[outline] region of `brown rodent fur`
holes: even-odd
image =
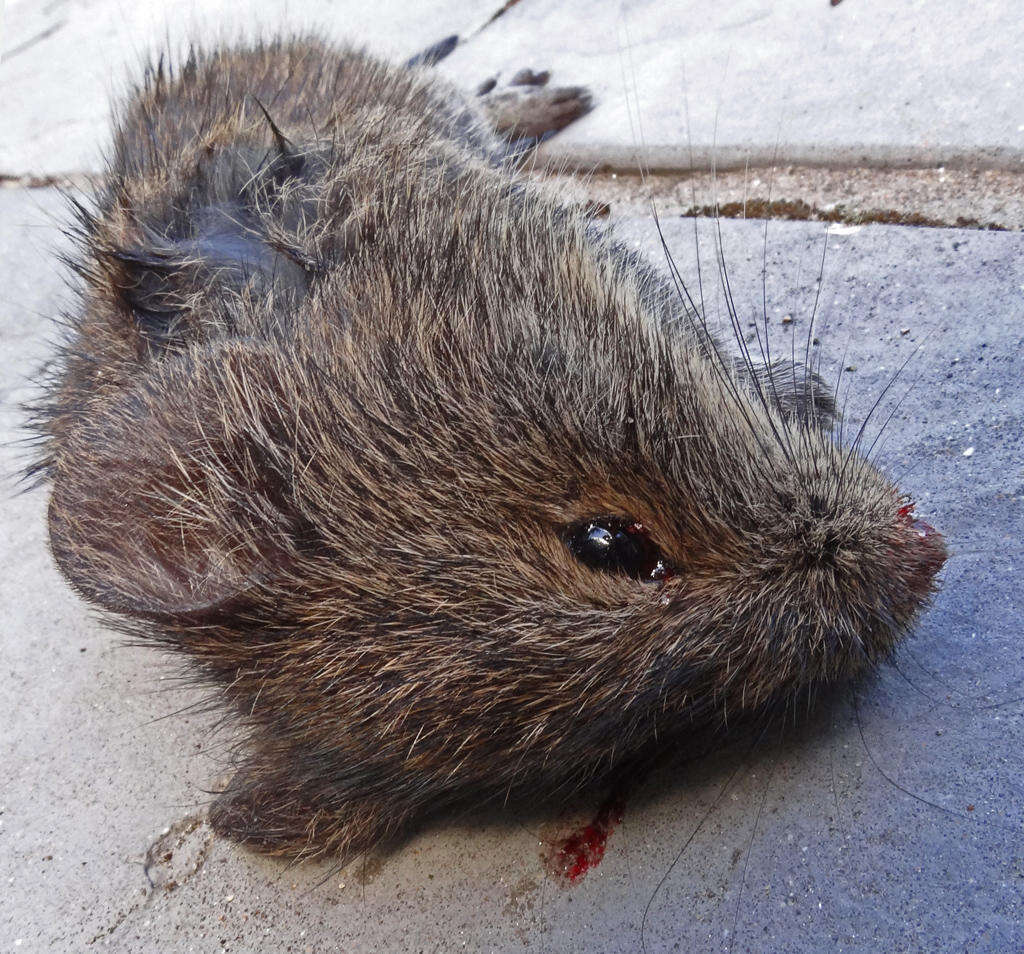
[[[91,207],[79,206],[81,296],[36,422],[42,443],[36,470],[53,483],[49,519],[52,554],[76,590],[124,630],[187,655],[196,680],[212,686],[249,732],[246,758],[210,813],[216,829],[264,851],[303,856],[363,850],[417,817],[468,798],[560,796],[606,774],[672,731],[779,704],[863,670],[887,655],[925,606],[946,553],[940,535],[913,519],[908,499],[857,452],[838,447],[829,434],[831,402],[814,375],[736,368],[666,279],[514,168],[507,141],[493,134],[474,105],[422,68],[394,68],[362,54],[302,38],[195,54],[177,71],[155,66],[121,111],[104,183]],[[587,107],[582,90],[552,96],[565,106],[553,129]]]

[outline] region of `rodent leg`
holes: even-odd
[[[248,760],[213,803],[209,812],[209,822],[217,833],[262,853],[306,859],[327,854],[343,859],[370,849],[399,828],[405,815],[385,799],[347,796],[329,781],[296,777],[295,766],[302,763],[295,755],[282,757],[281,753],[261,752]]]

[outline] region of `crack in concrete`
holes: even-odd
[[[742,202],[729,202],[719,205],[693,205],[681,212],[681,216],[735,218],[776,219],[795,221],[818,221],[856,225],[871,223],[923,227],[971,229],[993,231],[1010,231],[1009,227],[992,222],[982,222],[975,218],[960,216],[951,221],[934,218],[920,213],[880,209],[856,210],[840,204],[827,208],[812,205],[802,200],[769,200],[753,198]]]
[[[67,20],[60,20],[33,36],[0,54],[0,62],[6,62],[29,49],[55,33],[66,24]]]
[[[498,19],[512,7],[522,1],[520,0],[506,0],[506,2],[494,13],[491,16],[473,35],[480,33],[484,29]]]
[[[147,850],[144,871],[151,888],[172,891],[186,884],[203,868],[213,840],[213,833],[202,816],[188,815],[167,828],[157,840]],[[172,876],[155,882],[151,872],[163,866],[169,868],[177,853],[180,866],[181,854],[184,849],[191,849],[191,857],[186,853],[183,873],[170,872]],[[190,837],[197,831],[201,833],[194,839]]]
[[[94,935],[86,944],[92,945],[114,934],[131,916],[149,907],[156,899],[187,885],[204,868],[213,840],[213,834],[203,817],[190,814],[169,826],[147,849],[142,867],[148,883],[148,889],[144,888],[141,899],[119,912],[111,924]],[[163,868],[164,877],[159,877]]]
[[[657,174],[643,178],[631,172],[554,173],[540,166],[532,175],[557,184],[563,195],[576,195],[582,211],[595,217],[642,214],[655,199],[661,215],[716,216],[716,203],[701,200],[717,194],[717,215],[722,218],[752,218],[839,223],[850,225],[877,224],[990,231],[1018,231],[1024,229],[1024,174],[991,170],[951,170],[942,168],[914,170],[808,167],[780,164],[769,169],[751,169],[740,172]],[[50,175],[0,174],[0,189],[37,189],[53,187],[91,192],[101,177],[94,173],[78,172]],[[751,189],[764,189],[767,178],[768,199],[751,194]]]
[[[609,208],[615,217],[649,214],[652,201],[662,216],[683,216],[817,221],[857,226],[872,223],[917,227],[952,228],[992,231],[1018,231],[1024,228],[1024,175],[989,171],[832,169],[780,166],[772,169],[710,174],[648,175],[597,172],[587,175],[535,171],[534,177],[554,185],[559,195],[606,216]]]

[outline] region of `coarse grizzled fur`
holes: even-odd
[[[945,553],[940,535],[914,522],[899,490],[854,451],[840,449],[827,432],[832,404],[813,375],[736,370],[668,282],[574,209],[515,172],[507,139],[495,134],[480,110],[420,65],[403,69],[307,37],[194,54],[177,70],[155,65],[121,111],[104,184],[91,205],[79,207],[81,296],[35,423],[41,441],[36,471],[53,486],[48,518],[53,556],[74,588],[124,630],[179,652],[248,730],[247,756],[210,811],[216,829],[264,851],[302,856],[363,850],[420,815],[468,798],[566,795],[682,725],[716,723],[854,674],[884,657],[926,604]],[[601,514],[641,522],[676,574],[650,583],[586,566],[566,545],[566,527]],[[565,107],[553,129],[587,108],[582,90],[552,96]]]

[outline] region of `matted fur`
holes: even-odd
[[[248,757],[210,813],[217,829],[266,851],[302,855],[363,850],[417,816],[467,798],[565,795],[686,724],[713,724],[854,674],[885,656],[925,605],[944,554],[941,537],[915,526],[898,488],[856,453],[836,447],[827,429],[832,404],[813,375],[737,370],[666,280],[540,186],[520,177],[476,107],[423,68],[394,68],[361,53],[303,38],[193,55],[177,72],[157,64],[120,112],[103,189],[80,215],[81,298],[38,417],[39,472],[53,484],[49,516],[52,554],[74,588],[130,632],[180,651],[249,730]],[[596,571],[577,561],[563,539],[567,524],[605,513],[641,521],[678,573],[661,585]]]

